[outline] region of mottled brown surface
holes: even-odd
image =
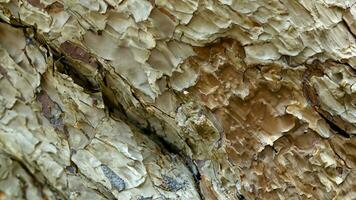
[[[79,1],[30,1],[0,0],[0,75],[0,159],[0,191],[9,199],[55,199],[59,196],[64,199],[252,199],[351,199],[355,199],[356,93],[356,45],[355,34],[356,5],[354,0],[319,0],[217,1],[166,0],[154,1],[138,0],[116,1],[107,0]],[[9,158],[17,158],[15,164]]]

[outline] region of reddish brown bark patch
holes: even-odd
[[[53,3],[47,6],[45,9],[48,13],[58,13],[64,10],[64,6],[60,3],[56,1],[56,2]]]
[[[176,22],[176,17],[170,13],[170,12],[165,9],[161,7],[159,8],[158,8],[160,12],[161,12],[167,16],[173,21]]]
[[[33,6],[41,9],[45,8],[45,6],[46,5],[42,4],[40,0],[27,0],[27,2]]]
[[[45,91],[42,90],[41,92],[37,94],[37,100],[41,103],[42,107],[42,113],[56,129],[63,130],[64,126],[62,116],[62,111],[57,103],[52,100]]]
[[[71,58],[76,59],[88,64],[92,65],[93,67],[97,67],[97,62],[94,57],[91,56],[90,53],[86,52],[83,48],[73,42],[67,41],[60,45],[61,50],[66,54],[71,57]]]

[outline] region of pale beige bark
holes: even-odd
[[[203,199],[356,199],[356,140],[356,57],[355,32],[356,4],[355,0],[163,0],[0,0],[0,199]]]

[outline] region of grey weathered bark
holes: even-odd
[[[149,0],[0,0],[0,199],[199,199],[356,199],[356,140],[356,53],[355,36],[356,0],[350,0]]]

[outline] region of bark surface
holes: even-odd
[[[356,40],[356,0],[120,0],[0,0],[0,199],[79,199],[161,200],[168,199],[196,200],[255,199],[308,199],[339,200],[356,199]]]

